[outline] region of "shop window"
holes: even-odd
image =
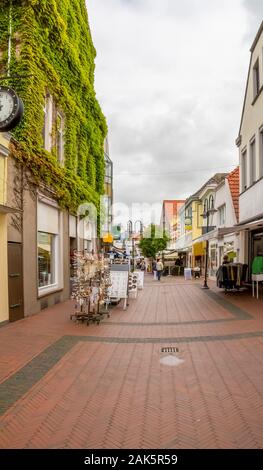
[[[217,251],[217,247],[216,245],[212,245],[210,251],[210,275],[215,276],[218,268]]]
[[[49,199],[40,194],[37,206],[37,215],[38,237],[37,241],[38,253],[38,295],[42,296],[54,291],[59,288],[63,288],[63,236],[62,238],[63,223],[62,214],[59,210],[55,201]]]
[[[84,251],[89,252],[91,252],[92,248],[92,244],[91,240],[84,239]]]
[[[38,232],[38,287],[44,287],[52,285],[55,283],[55,235],[48,233],[42,232]]]

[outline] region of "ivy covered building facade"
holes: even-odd
[[[70,254],[73,249],[94,249],[94,228],[80,220],[78,209],[81,205],[92,203],[99,211],[100,199],[104,192],[105,175],[104,144],[107,133],[107,125],[94,91],[94,62],[96,54],[90,32],[85,0],[2,0],[0,14],[0,76],[10,75],[10,79],[2,84],[12,86],[23,100],[25,109],[23,120],[12,134],[9,149],[7,176],[7,205],[17,210],[7,216],[9,299],[9,321],[13,321],[70,298]]]

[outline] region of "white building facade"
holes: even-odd
[[[250,274],[253,258],[258,255],[263,255],[263,21],[251,48],[251,55],[244,102],[239,133],[236,143],[239,149],[240,173],[240,196],[239,200],[240,208],[240,218],[238,226],[240,233],[240,261],[248,264]]]

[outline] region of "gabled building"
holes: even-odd
[[[85,0],[60,0],[58,9],[57,2],[19,0],[15,2],[1,1],[0,18],[0,72],[2,76],[21,77],[4,83],[14,88],[24,102],[25,112],[22,122],[10,136],[8,164],[7,206],[16,208],[18,212],[7,216],[8,230],[7,234],[9,267],[19,273],[20,284],[9,281],[9,320],[13,321],[70,298],[70,253],[73,249],[90,250],[95,248],[93,237],[98,235],[93,223],[85,220],[85,214],[79,214],[79,207],[91,203],[99,210],[100,197],[104,195],[105,160],[104,143],[107,132],[106,122],[96,98],[94,87],[94,62],[96,53],[90,33]]]
[[[161,216],[160,225],[164,231],[166,231],[170,237],[169,248],[173,249],[176,241],[178,237],[180,220],[178,216],[180,208],[184,205],[185,200],[164,200],[163,202]]]
[[[214,214],[209,215],[208,220],[203,217],[204,212],[214,209],[215,193],[217,186],[225,177],[227,173],[217,173],[212,177],[197,191],[186,200],[180,213],[182,230],[179,238],[175,245],[175,247],[181,255],[183,255],[185,260],[185,264],[189,267],[199,266],[200,268],[204,268],[205,258],[206,237],[210,231],[214,230],[216,223]]]
[[[263,52],[263,21],[254,40],[250,50],[251,54],[245,94],[238,138],[237,137],[236,143],[239,149],[240,173],[240,185],[239,208],[240,212],[239,221],[237,228],[240,232],[240,262],[248,263],[250,274],[253,259],[256,255],[263,254]]]
[[[193,237],[193,266],[198,266],[203,270],[205,263],[205,258],[206,242],[207,238],[211,237],[210,233],[215,230],[217,223],[215,210],[215,200],[216,190],[219,184],[224,180],[227,175],[226,173],[217,173],[207,181],[194,196],[198,197],[198,201],[196,205],[196,222],[198,231],[201,235]]]
[[[223,178],[215,189],[214,202],[215,213],[213,218],[213,222],[215,226],[213,230],[208,233],[204,238],[209,240],[209,256],[208,271],[210,277],[215,278],[218,267],[222,264],[223,256],[227,254],[230,261],[239,261],[239,233],[237,232],[235,227],[239,220],[239,166]]]

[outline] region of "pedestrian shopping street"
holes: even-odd
[[[145,287],[124,312],[120,304],[111,311],[111,316],[99,324],[87,325],[70,320],[73,302],[61,303],[38,314],[7,325],[0,328],[0,410],[1,414],[0,435],[0,448],[90,448],[97,449],[128,448],[132,449],[231,448],[263,448],[263,416],[262,401],[263,379],[263,314],[262,291],[259,300],[252,299],[251,292],[230,293],[226,295],[210,281],[210,291],[201,290],[202,281],[186,281],[181,278],[163,278],[160,283],[154,282],[151,275],[147,275]]]

